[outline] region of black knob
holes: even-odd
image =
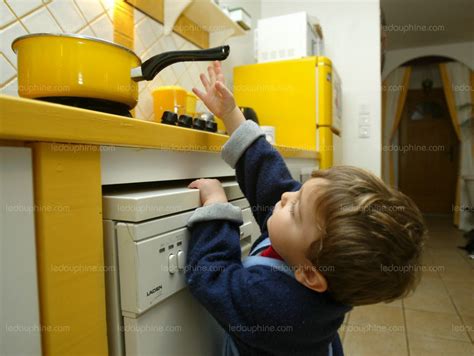
[[[178,119],[178,126],[183,127],[192,128],[193,124],[193,119],[191,116],[187,115],[180,115]]]
[[[164,111],[161,119],[161,123],[172,125],[176,125],[177,119],[177,114],[170,111]]]
[[[198,118],[194,118],[193,125],[194,128],[200,130],[205,130],[206,128],[206,120],[205,120]]]
[[[212,121],[208,120],[207,122],[206,120],[206,125],[205,130],[208,131],[213,132],[217,132],[217,123],[214,121]]]

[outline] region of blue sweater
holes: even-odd
[[[352,308],[335,301],[329,294],[312,291],[284,273],[267,266],[255,266],[248,268],[242,267],[239,228],[241,220],[231,207],[222,205],[217,208],[212,206],[198,208],[188,223],[192,235],[188,248],[186,278],[190,291],[232,337],[241,355],[328,355],[328,344],[334,339],[346,313]],[[283,192],[299,190],[301,184],[292,178],[280,154],[266,141],[260,128],[251,121],[247,121],[237,129],[223,148],[222,156],[236,171],[237,182],[249,203],[263,235],[253,245],[268,237],[267,221]]]

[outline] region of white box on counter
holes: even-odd
[[[318,21],[315,17],[310,16],[305,12],[299,12],[291,14],[263,19],[258,20],[257,27],[255,34],[255,57],[258,63],[278,60],[299,58],[307,56],[320,56],[324,55],[324,45],[322,31]]]

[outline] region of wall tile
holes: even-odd
[[[150,90],[149,91],[148,89],[143,91],[140,97],[140,100],[139,105],[143,116],[140,118],[145,119],[153,119],[153,102]]]
[[[61,26],[65,32],[74,33],[86,25],[86,22],[82,15],[76,6],[73,0],[55,0],[47,5],[56,20]]]
[[[84,16],[87,21],[89,22],[105,12],[104,8],[98,0],[74,0]]]
[[[140,38],[137,38],[135,35],[134,44],[134,50],[137,55],[142,59],[143,59],[147,49],[144,45]]]
[[[160,41],[165,51],[172,51],[177,50],[177,48],[176,44],[172,39],[171,35],[167,35],[160,38]]]
[[[108,15],[111,20],[113,20],[114,2],[114,0],[100,0],[101,3],[103,7],[107,12]],[[95,0],[97,1],[99,0]]]
[[[138,83],[139,93],[140,93],[147,88],[148,84],[148,82],[146,81],[139,81]]]
[[[95,33],[97,37],[110,41],[113,41],[113,25],[111,21],[107,15],[105,14],[104,14],[99,18],[90,24]]]
[[[29,15],[22,20],[23,23],[30,33],[61,33],[63,32],[56,21],[47,10],[46,8],[43,8]]]
[[[16,69],[7,61],[3,55],[0,55],[0,86],[4,85],[15,76],[16,76]]]
[[[150,47],[158,38],[152,28],[152,21],[154,21],[147,17],[142,22],[138,23],[135,29],[135,37],[140,39],[144,46],[146,48]]]
[[[81,35],[89,36],[93,37],[96,37],[95,33],[94,33],[92,28],[89,26],[87,26],[82,29],[82,30],[78,32]]]
[[[134,23],[136,24],[145,18],[147,16],[144,13],[139,10],[135,8],[134,9]]]
[[[181,49],[186,43],[187,41],[182,38],[181,36],[173,32],[171,35],[171,36],[175,43],[175,45],[177,49]]]
[[[177,78],[174,72],[172,67],[171,66],[166,68],[159,73],[158,74],[159,77],[165,85],[169,86],[170,85],[176,85],[177,83]]]
[[[14,79],[9,82],[8,83],[8,84],[0,89],[0,93],[6,95],[14,96],[18,96],[18,84],[16,76]]]
[[[11,44],[16,37],[22,36],[27,34],[26,30],[23,28],[19,22],[15,22],[9,26],[4,29],[0,30],[0,41],[1,51],[5,56],[11,63],[16,68],[17,64],[17,60],[16,55],[11,48]]]
[[[12,22],[16,20],[15,16],[8,7],[4,1],[0,2],[0,28],[4,28],[5,27]]]
[[[182,77],[186,70],[186,67],[185,62],[179,62],[172,65],[172,66],[178,80],[179,81],[181,77]]]
[[[140,108],[140,102],[135,108],[135,116],[137,119],[141,119],[145,120],[144,118],[144,114],[142,112]]]
[[[147,57],[143,59],[147,59],[152,56],[162,53],[164,50],[162,46],[161,41],[157,41],[153,43],[153,45],[148,48],[148,50],[143,54]]]
[[[183,87],[188,91],[192,91],[191,90],[194,85],[194,83],[190,76],[189,72],[186,71],[182,73],[182,74],[179,78],[179,85]]]
[[[39,7],[43,6],[43,4],[41,0],[5,0],[12,9],[17,16],[20,17]]]
[[[159,38],[163,35],[163,25],[156,21],[152,19],[150,21],[150,26],[152,30],[158,39]]]

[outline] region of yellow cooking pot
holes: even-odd
[[[176,62],[195,61],[224,60],[228,55],[230,50],[229,46],[224,46],[203,50],[165,52],[152,57],[143,63],[134,52],[123,46],[104,40],[92,37],[69,34],[55,34],[39,33],[19,37],[13,41],[12,46],[18,57],[18,81],[19,95],[23,97],[49,100],[53,98],[73,97],[98,99],[125,105],[130,109],[136,106],[138,98],[138,89],[137,82],[143,80],[152,80],[162,69]]]

